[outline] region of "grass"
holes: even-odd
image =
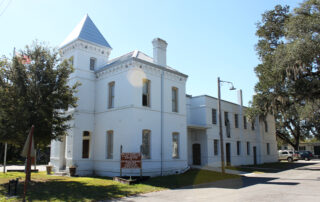
[[[93,201],[114,198],[118,198],[133,195],[187,186],[212,182],[225,179],[238,178],[240,177],[236,175],[226,174],[222,175],[221,173],[210,171],[192,169],[183,174],[151,178],[143,183],[134,185],[126,185],[114,181],[110,178],[104,177],[77,177],[57,176],[47,175],[43,172],[36,173],[32,173],[32,181],[28,189],[27,200],[34,201]],[[5,174],[1,173],[0,176],[0,201],[21,201],[23,192],[23,187],[24,173],[14,172],[10,172]],[[6,198],[7,186],[8,180],[18,178],[16,177],[21,177],[18,190],[19,195],[18,198],[14,198],[10,199]]]

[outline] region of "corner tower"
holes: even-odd
[[[96,71],[107,64],[110,53],[112,49],[109,44],[87,14],[84,17],[69,35],[61,44],[59,49],[62,59],[68,59],[72,58],[72,63],[75,71],[70,75],[69,84],[71,85],[77,82],[81,83],[75,96],[78,97],[77,105],[76,109],[69,111],[74,114],[74,119],[69,124],[73,127],[68,131],[68,135],[61,141],[52,141],[51,146],[51,155],[50,162],[54,167],[54,171],[64,170],[73,165],[78,165],[79,167],[77,173],[84,175],[92,173],[93,167],[93,150],[95,134],[95,101]]]

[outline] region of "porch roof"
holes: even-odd
[[[205,130],[209,128],[211,128],[211,126],[207,125],[192,124],[189,124],[187,125],[188,129],[201,129]]]

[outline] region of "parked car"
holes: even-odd
[[[279,150],[278,153],[278,159],[279,161],[283,160],[287,160],[288,162],[292,162],[297,160],[300,158],[295,154],[293,153],[295,152],[288,150]]]
[[[300,155],[300,159],[303,159],[307,161],[312,160],[310,159],[314,158],[313,154],[309,151],[299,151]]]
[[[299,151],[294,151],[293,154],[294,160],[297,161],[300,159],[301,159],[301,157]]]

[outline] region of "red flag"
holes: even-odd
[[[15,53],[15,55],[19,60],[22,64],[30,64],[31,62],[31,58],[27,55],[22,55],[18,53]]]

